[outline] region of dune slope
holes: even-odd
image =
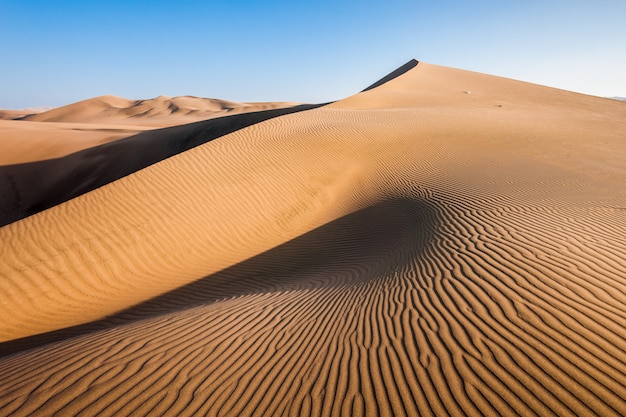
[[[167,159],[32,216],[0,228],[0,318],[0,336],[9,355],[0,359],[0,413],[19,415],[309,415],[626,415],[626,243],[626,190],[621,186],[626,175],[626,104],[429,64],[421,63],[391,81],[333,104],[257,123]]]

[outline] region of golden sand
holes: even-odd
[[[0,358],[0,415],[341,415],[626,415],[626,103],[423,63],[381,86],[326,106],[261,122],[177,155],[35,215],[0,228],[0,348],[10,355]]]

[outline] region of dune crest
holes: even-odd
[[[421,62],[383,84],[332,104],[262,121],[163,160],[106,185],[0,229],[0,337],[9,355],[0,359],[0,413],[18,415],[210,415],[626,415],[626,243],[626,189],[621,186],[626,175],[626,107],[619,102]]]

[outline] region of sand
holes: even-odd
[[[224,100],[186,96],[176,97],[161,96],[153,99],[141,100],[133,100],[109,95],[93,98],[65,106],[42,111],[38,109],[14,110],[0,110],[0,166],[58,158],[89,148],[121,139],[134,135],[142,131],[179,125],[227,116],[290,108],[298,103],[281,102],[240,103]]]
[[[101,123],[163,127],[183,124],[227,115],[289,107],[298,104],[289,102],[274,102],[242,103],[219,99],[184,96],[175,97],[161,96],[152,99],[138,100],[132,100],[110,95],[93,98],[61,107],[23,117],[21,120],[47,122]]]
[[[130,126],[110,124],[57,123],[35,122],[16,120],[0,120],[0,166],[25,163],[51,159],[62,157],[78,151],[134,135],[144,130],[150,130],[155,128],[148,126]]]
[[[423,63],[382,84],[329,105],[261,121],[163,160],[58,205],[0,228],[0,352],[0,415],[321,415],[626,415],[626,187],[626,103]]]
[[[0,178],[5,179],[0,184],[0,227],[34,214],[107,184],[162,160],[248,126],[274,117],[318,107],[320,105],[299,105],[291,107],[241,113],[173,127],[153,130],[123,137],[96,144],[61,157],[0,166]],[[86,146],[89,142],[84,134],[81,134],[81,145]],[[46,148],[40,145],[40,151]],[[62,136],[56,135],[62,141]]]

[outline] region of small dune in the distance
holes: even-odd
[[[107,95],[90,99],[38,113],[25,116],[21,119],[27,121],[112,124],[123,124],[162,127],[192,122],[232,114],[296,106],[297,103],[279,102],[242,103],[219,99],[188,96],[171,97],[167,96],[160,96],[152,99],[138,100],[132,100],[111,95]]]

